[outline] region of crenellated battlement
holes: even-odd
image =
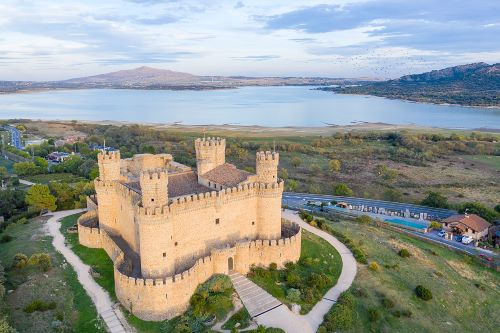
[[[195,140],[195,146],[196,148],[205,147],[224,146],[225,148],[225,143],[226,143],[225,139],[220,137],[214,138],[208,137],[206,138],[199,138]]]
[[[279,153],[277,152],[265,151],[261,151],[256,153],[256,159],[258,162],[261,161],[272,161],[276,163],[276,164],[279,163]]]
[[[163,169],[154,169],[152,170],[148,170],[142,171],[140,175],[140,180],[142,184],[143,181],[147,181],[151,180],[155,181],[164,180],[168,178],[168,174],[167,170]]]
[[[99,162],[105,163],[108,162],[114,162],[119,161],[121,160],[120,151],[118,150],[114,151],[102,151],[97,155],[98,161]]]

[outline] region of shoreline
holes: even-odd
[[[263,136],[288,136],[292,135],[307,136],[313,136],[330,135],[341,132],[360,131],[401,131],[405,130],[412,131],[441,132],[454,132],[458,131],[467,132],[474,132],[491,133],[496,134],[500,133],[500,128],[477,128],[473,129],[455,128],[447,128],[424,126],[413,124],[393,124],[378,122],[359,122],[345,125],[327,124],[324,126],[311,127],[303,126],[284,126],[278,127],[254,125],[218,124],[183,124],[180,122],[172,122],[168,123],[154,122],[121,121],[115,120],[72,120],[56,119],[50,120],[26,118],[12,118],[8,119],[0,119],[2,121],[7,121],[17,123],[37,123],[70,125],[81,124],[106,125],[119,126],[129,126],[134,125],[147,126],[159,130],[167,130],[189,132],[201,132],[206,131],[214,133],[221,132],[232,132],[238,135],[249,134]]]

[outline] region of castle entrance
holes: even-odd
[[[234,268],[233,258],[231,257],[229,257],[228,260],[228,271],[232,271]]]

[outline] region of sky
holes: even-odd
[[[1,0],[0,5],[0,80],[54,80],[85,76],[144,66],[175,70],[200,75],[365,77],[389,78],[462,64],[477,62],[500,63],[500,1],[496,0],[399,0],[341,0],[337,1],[249,0],[224,1],[214,0],[87,0],[83,1],[63,0]]]

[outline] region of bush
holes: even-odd
[[[40,300],[34,300],[23,309],[26,313],[32,313],[36,311],[44,312],[50,310],[57,308],[56,307],[56,303],[52,301],[53,302],[50,302],[46,303]]]
[[[403,258],[407,258],[410,257],[410,254],[408,250],[403,248],[399,250],[398,255]]]
[[[370,224],[372,222],[372,218],[370,216],[366,215],[362,215],[355,218],[356,223],[357,222],[365,224]]]
[[[9,235],[3,235],[0,239],[0,243],[5,243],[9,242],[13,240],[13,237]]]
[[[25,254],[21,253],[17,253],[14,257],[13,264],[12,266],[16,268],[22,268],[26,266],[28,262],[28,258]]]
[[[431,224],[430,222],[429,228],[435,229],[436,230],[440,230],[442,227],[441,223],[440,223],[436,221],[431,221]]]
[[[379,271],[380,269],[380,267],[377,262],[374,261],[370,263],[368,267],[370,270],[375,271]]]
[[[412,317],[412,312],[410,310],[406,309],[405,310],[401,310],[401,314],[405,317],[409,318]]]
[[[276,271],[277,269],[277,264],[273,262],[274,263],[270,263],[269,268],[270,271]]]
[[[433,298],[432,293],[430,290],[421,285],[419,285],[415,288],[415,292],[417,296],[423,300],[427,301],[432,299]]]
[[[293,288],[289,289],[288,288],[287,295],[288,296],[286,296],[289,301],[293,303],[297,303],[300,302],[301,298],[301,291],[297,289]]]
[[[375,322],[379,320],[380,318],[380,314],[378,310],[374,308],[372,308],[368,310],[368,318],[370,322]]]
[[[391,299],[384,297],[383,299],[382,297],[381,304],[382,304],[384,308],[389,309],[394,307],[395,306],[395,302]]]
[[[335,303],[326,315],[325,315],[323,324],[321,325],[320,330],[327,332],[332,332],[340,330],[346,330],[352,327],[354,323],[355,312],[354,311],[356,304],[356,302],[354,297],[348,290],[340,295],[336,304]]]
[[[332,282],[330,277],[323,273],[318,274],[313,272],[310,276],[309,280],[309,284],[314,287],[320,289],[322,289],[329,285]]]
[[[51,259],[48,253],[34,253],[29,259],[27,263],[29,265],[39,265],[42,269],[45,272],[49,270],[52,266]]]

